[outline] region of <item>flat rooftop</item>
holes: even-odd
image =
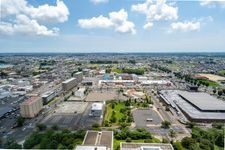
[[[225,112],[217,111],[202,111],[198,109],[199,108],[193,106],[189,101],[183,99],[179,94],[179,93],[183,91],[175,90],[161,90],[160,93],[161,98],[168,104],[170,105],[177,110],[182,112],[186,114],[184,115],[187,116],[192,119],[197,121],[198,120],[203,121],[201,120],[221,121],[225,121]],[[211,102],[207,105],[211,105],[214,103],[212,102]],[[193,93],[191,92],[186,92],[189,93]]]
[[[121,143],[120,150],[173,150],[173,148],[171,144],[159,143]]]
[[[22,103],[22,105],[29,105],[41,99],[39,98],[41,97],[30,97],[30,98]]]
[[[113,150],[113,132],[111,131],[99,131],[101,132],[95,131],[87,131],[87,132],[84,139],[83,144],[85,146],[104,146],[110,149],[111,150]]]
[[[62,83],[66,84],[76,79],[77,78],[71,78],[67,80],[62,82]]]
[[[206,93],[198,92],[191,92],[183,91],[179,91],[178,94],[187,101],[191,104],[195,106],[202,111],[225,111],[225,102],[214,97]]]

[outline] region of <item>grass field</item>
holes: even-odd
[[[105,116],[105,120],[110,121],[111,115],[112,117],[113,109],[115,111],[115,115],[117,119],[116,123],[114,124],[118,124],[120,119],[125,115],[119,111],[121,110],[121,109],[126,107],[124,103],[115,103],[115,107],[116,108],[112,109],[112,103],[108,103],[110,104],[107,104],[107,110]]]

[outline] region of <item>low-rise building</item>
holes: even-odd
[[[111,131],[87,131],[82,145],[78,145],[75,149],[76,150],[113,150],[113,132]]]
[[[171,144],[159,143],[127,143],[121,142],[120,145],[120,150],[174,150]]]
[[[20,105],[20,113],[22,117],[27,118],[32,118],[36,116],[41,110],[43,107],[42,99],[39,97],[32,97],[22,103]]]
[[[84,98],[85,96],[85,90],[87,89],[83,88],[81,88],[75,92],[75,96],[80,98]]]
[[[90,113],[91,116],[100,117],[103,115],[103,108],[104,104],[102,103],[93,103],[91,109],[91,115]]]

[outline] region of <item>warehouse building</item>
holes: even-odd
[[[225,102],[214,97],[206,93],[198,92],[191,92],[175,90],[163,90],[158,92],[161,98],[166,104],[171,106],[172,107],[180,113],[184,114],[186,118],[190,121],[199,122],[225,122]]]
[[[20,113],[22,117],[27,118],[32,118],[34,117],[42,110],[43,106],[42,99],[39,97],[31,97],[31,98],[27,100],[20,104]]]
[[[87,131],[82,145],[78,145],[75,149],[76,150],[113,150],[113,132],[111,131]]]
[[[62,87],[64,91],[68,91],[72,89],[73,88],[78,85],[78,83],[76,79],[77,78],[71,78],[63,82],[62,83]]]

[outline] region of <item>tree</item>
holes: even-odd
[[[51,128],[51,129],[56,130],[60,129],[59,128],[57,124],[54,124]]]
[[[176,137],[176,132],[172,129],[170,129],[169,132],[169,136],[172,138]]]
[[[212,127],[219,129],[222,129],[224,125],[223,123],[215,122],[216,123],[212,123]]]
[[[220,90],[219,92],[218,90],[218,94],[220,97],[223,93],[224,92]]]
[[[46,130],[47,126],[46,128],[46,125],[42,124],[37,124],[36,127],[37,127],[39,131],[43,131]]]
[[[22,127],[25,121],[26,120],[22,117],[20,115],[17,119],[17,123],[18,127]]]
[[[98,123],[94,123],[92,126],[92,129],[97,130],[101,129],[100,128],[100,125]]]
[[[13,138],[8,138],[6,141],[5,146],[4,144],[4,148],[9,149],[22,149],[22,146],[16,142]]]
[[[129,136],[126,140],[126,142],[132,142],[132,140]]]
[[[206,150],[213,150],[214,149],[214,145],[208,140],[204,139],[201,139],[199,145],[200,148]]]
[[[170,127],[171,123],[167,121],[162,121],[161,123],[161,127],[167,129]]]
[[[194,147],[192,146],[197,144],[197,143],[194,139],[189,137],[186,137],[182,139],[181,142],[182,146],[185,148],[190,149],[192,147]]]

